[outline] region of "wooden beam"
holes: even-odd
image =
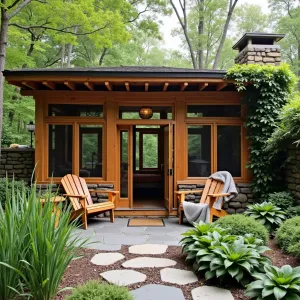
[[[205,89],[208,85],[208,83],[200,83],[199,86],[199,91],[201,91]]]
[[[76,90],[76,86],[74,82],[64,81],[64,85],[66,85],[69,89],[74,90]]]
[[[24,88],[24,86],[21,82],[15,81],[7,81],[8,84],[20,87],[20,88]]]
[[[90,82],[84,82],[84,84],[89,90],[93,91],[94,89],[94,84]]]
[[[165,82],[163,87],[163,91],[166,92],[169,85],[169,83],[167,82]]]
[[[125,87],[127,92],[130,92],[130,87],[129,82],[125,82]]]
[[[22,81],[22,83],[23,85],[28,87],[34,90],[38,89],[38,84],[35,82]]]
[[[223,82],[224,83],[218,83],[216,87],[216,91],[220,91],[221,90],[227,86],[227,83]]]
[[[146,82],[145,85],[145,92],[148,92],[149,85],[150,84]]]
[[[185,89],[188,85],[188,84],[189,83],[185,82],[181,84],[180,87],[180,91],[184,91]]]
[[[112,91],[112,87],[110,83],[111,82],[105,82],[105,84],[106,88],[110,91]]]
[[[42,85],[44,85],[51,89],[51,90],[55,90],[56,86],[56,84],[52,82],[46,81],[41,82],[44,84]]]

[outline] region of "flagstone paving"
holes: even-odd
[[[219,299],[226,300],[234,300],[234,299],[230,291],[229,290],[211,286],[202,286],[192,290],[192,296],[193,300],[221,300]]]
[[[112,283],[121,286],[126,286],[137,283],[146,281],[146,275],[143,274],[139,272],[132,270],[112,270],[110,271],[104,272],[100,274],[100,276],[110,283]]]
[[[160,268],[165,267],[172,266],[176,265],[176,261],[169,259],[164,258],[144,257],[139,257],[128,260],[121,265],[126,268]]]
[[[143,244],[141,245],[136,245],[129,247],[129,253],[135,254],[146,255],[156,255],[165,253],[168,247],[167,245],[155,244]]]
[[[100,254],[96,254],[91,260],[92,263],[96,265],[105,266],[113,264],[118,261],[123,259],[124,257],[125,256],[120,253],[98,253]]]
[[[165,268],[160,271],[162,281],[165,282],[181,285],[185,285],[191,283],[197,282],[198,280],[197,276],[191,271],[182,270],[173,268]]]

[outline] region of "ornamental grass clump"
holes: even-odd
[[[40,300],[49,300],[54,298],[58,291],[58,287],[62,277],[69,263],[77,256],[76,247],[80,247],[86,242],[80,240],[78,236],[72,232],[77,227],[75,222],[70,222],[70,208],[63,209],[57,226],[55,229],[56,216],[53,212],[53,203],[48,201],[42,205],[37,196],[35,187],[34,185],[28,194],[25,189],[19,190],[14,189],[13,183],[11,195],[7,193],[4,210],[0,205],[0,239],[1,243],[0,252],[0,299],[6,300],[21,297],[25,297]]]
[[[286,214],[280,208],[269,202],[262,202],[264,203],[259,203],[251,205],[248,205],[248,210],[244,213],[255,219],[264,225],[270,233],[271,233],[280,226],[281,223],[285,220],[286,216]]]
[[[264,268],[264,273],[259,273],[253,274],[253,277],[258,279],[248,285],[245,294],[246,296],[252,299],[279,300],[281,299],[288,300],[300,299],[300,267],[293,268],[288,265],[283,266],[279,268],[275,266],[265,265]]]

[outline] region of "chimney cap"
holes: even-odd
[[[275,42],[277,42],[284,38],[285,34],[264,33],[257,32],[254,32],[250,33],[245,33],[241,39],[232,47],[234,50],[238,50],[240,51],[246,47],[249,41],[250,39],[252,44],[274,45],[272,44]]]

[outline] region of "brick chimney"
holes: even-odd
[[[260,33],[245,33],[244,35],[233,47],[234,50],[238,50],[239,52],[235,59],[235,64],[248,64],[271,65],[280,65],[281,59],[280,46],[276,44],[279,41],[286,35],[282,34]]]

